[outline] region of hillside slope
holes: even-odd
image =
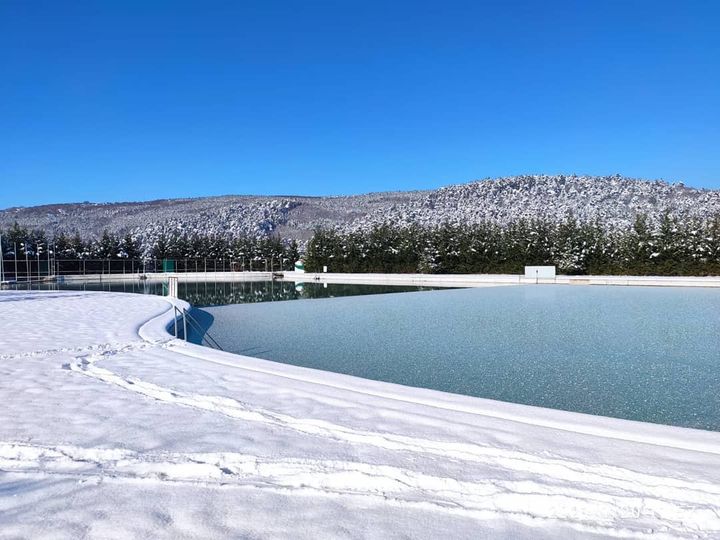
[[[79,232],[84,236],[98,236],[104,229],[119,233],[130,232],[141,238],[155,235],[161,230],[181,230],[234,235],[244,234],[259,236],[275,233],[285,238],[308,239],[316,227],[336,227],[342,230],[364,229],[380,223],[433,225],[445,222],[469,224],[487,220],[501,224],[519,218],[563,219],[570,214],[583,221],[597,220],[612,227],[627,226],[639,212],[654,217],[667,211],[682,218],[707,217],[720,212],[720,190],[703,190],[665,182],[630,179],[619,176],[598,177],[550,175],[509,177],[483,180],[426,191],[376,193],[342,197],[258,196],[230,196],[160,200],[147,202],[98,204],[94,203],[62,204],[0,210],[0,227],[9,227],[15,220],[26,227],[43,229],[49,232]]]

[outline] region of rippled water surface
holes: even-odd
[[[226,350],[272,360],[402,384],[508,401],[587,413],[720,431],[720,289],[541,285],[451,290],[211,307],[197,314],[211,325],[209,331]]]

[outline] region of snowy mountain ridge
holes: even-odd
[[[414,224],[430,226],[447,222],[462,225],[487,221],[504,224],[519,218],[561,220],[571,215],[581,221],[598,221],[612,228],[629,226],[639,213],[656,219],[666,211],[683,219],[702,219],[720,213],[720,190],[690,188],[678,183],[632,179],[620,176],[525,175],[482,180],[425,191],[389,192],[347,196],[317,197],[291,196],[228,196],[162,200],[132,203],[83,203],[0,209],[0,227],[8,228],[16,221],[25,227],[42,229],[49,233],[64,232],[96,237],[104,230],[117,233],[129,233],[138,238],[154,237],[162,231],[180,231],[235,236],[239,235],[262,236],[274,234],[303,241],[308,239],[317,227],[332,227],[344,231],[363,230],[385,222],[401,226]]]

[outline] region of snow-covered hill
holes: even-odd
[[[380,223],[433,225],[445,222],[468,224],[486,220],[503,223],[522,217],[527,218],[541,217],[560,220],[572,214],[580,220],[597,220],[612,227],[629,225],[639,212],[654,217],[666,212],[682,217],[707,217],[720,212],[720,190],[703,190],[660,181],[647,181],[614,176],[603,177],[548,175],[489,179],[427,191],[377,193],[343,197],[255,196],[231,196],[164,200],[136,203],[95,204],[91,203],[53,205],[23,208],[12,208],[0,211],[0,227],[9,227],[14,221],[31,228],[41,228],[49,232],[79,232],[84,236],[96,236],[105,229],[118,233],[131,232],[140,239],[155,237],[160,231],[178,230],[223,234],[260,236],[276,233],[283,237],[306,240],[318,226],[335,227],[344,231],[364,229]]]

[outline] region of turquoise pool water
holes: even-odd
[[[720,289],[540,285],[451,290],[209,307],[198,314],[210,325],[209,331],[226,350],[271,360],[408,385],[513,402],[600,415],[720,431]]]

